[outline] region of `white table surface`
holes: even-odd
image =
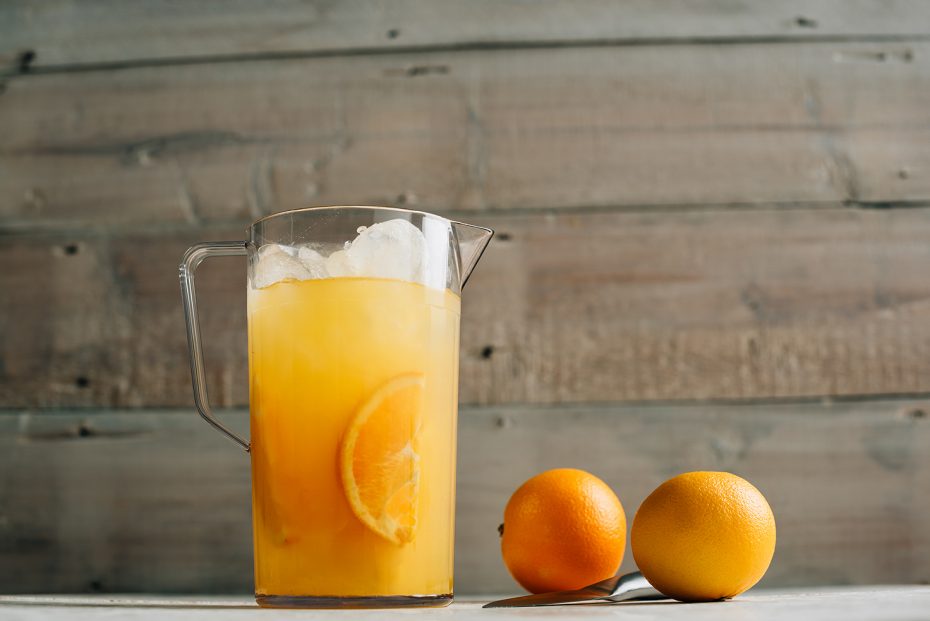
[[[164,621],[180,619],[204,619],[229,621],[255,619],[271,620],[284,619],[408,619],[412,617],[464,620],[533,619],[658,619],[671,621],[790,620],[930,620],[930,586],[869,586],[853,587],[779,590],[756,590],[727,602],[696,604],[657,602],[579,605],[516,609],[482,609],[481,604],[493,598],[462,597],[449,607],[440,609],[355,610],[260,610],[248,596],[217,597],[133,596],[0,595],[0,621],[37,621],[120,619],[128,621]]]

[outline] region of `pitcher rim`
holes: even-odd
[[[261,222],[278,216],[287,215],[292,215],[301,212],[342,209],[363,209],[393,211],[417,214],[428,217],[444,220],[453,224],[458,224],[485,230],[488,234],[493,234],[493,229],[486,227],[467,223],[447,218],[434,213],[418,210],[399,207],[395,207],[372,205],[321,205],[290,209],[266,215],[253,221],[247,228],[252,229]]]

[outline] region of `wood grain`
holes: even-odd
[[[862,403],[702,406],[632,406],[465,409],[460,415],[456,582],[458,594],[516,591],[500,560],[497,530],[507,498],[522,481],[542,469],[563,466],[586,468],[605,479],[619,493],[630,519],[643,498],[662,481],[678,472],[696,469],[728,470],[746,477],[763,491],[775,511],[780,536],[776,556],[762,586],[926,582],[930,577],[930,529],[927,522],[930,457],[924,448],[930,440],[926,401],[883,401]],[[0,576],[5,592],[140,592],[221,593],[250,591],[252,581],[248,457],[189,411],[140,411],[0,414]],[[240,428],[247,424],[245,413],[229,413],[225,420]],[[631,569],[632,557],[626,557],[623,569]]]
[[[245,593],[252,581],[247,457],[193,414],[176,266],[185,247],[200,240],[242,238],[245,223],[270,212],[313,204],[390,204],[440,211],[499,231],[463,297],[457,572],[459,594],[516,591],[500,560],[496,530],[508,495],[526,478],[547,467],[576,466],[596,472],[618,491],[631,518],[640,501],[662,480],[685,469],[721,469],[743,474],[767,494],[777,517],[780,544],[763,586],[930,582],[930,418],[930,283],[930,4],[919,0],[649,1],[398,0],[387,3],[284,0],[211,2],[12,0],[0,4],[0,299],[0,502],[0,591]],[[220,408],[247,405],[244,262],[231,259],[205,263],[198,278],[211,397]],[[235,408],[224,419],[245,433],[246,415]]]
[[[204,64],[18,77],[11,80],[0,100],[0,223],[5,229],[182,226],[220,222],[241,224],[269,212],[312,204],[406,204],[429,210],[455,211],[839,202],[892,204],[930,201],[930,44],[912,41],[891,43],[827,43],[696,46],[690,45],[449,52]]]
[[[509,239],[493,243],[463,298],[462,394],[466,402],[495,403],[754,398],[927,392],[930,375],[926,353],[930,348],[930,331],[924,329],[930,302],[924,276],[930,250],[922,240],[930,231],[930,210],[874,210],[826,209],[668,213],[562,215],[482,218]],[[478,344],[492,345],[493,354],[483,359]]]
[[[499,231],[463,296],[461,398],[464,403],[543,403],[896,394],[930,392],[930,282],[925,276],[930,260],[930,209],[882,210],[826,209],[485,215],[475,221]],[[0,299],[0,402],[9,407],[186,407],[192,402],[176,266],[185,248],[196,241],[243,238],[242,229],[208,228],[184,233],[36,235],[0,236],[0,290],[16,293]],[[209,378],[213,400],[222,406],[246,405],[245,261],[234,258],[206,263],[198,280]]]
[[[0,348],[2,352],[0,402],[9,405],[27,402],[36,407],[67,404],[74,406],[123,403],[133,407],[154,406],[190,392],[187,349],[176,269],[182,254],[202,233],[166,235],[159,232],[146,235],[118,237],[92,236],[86,237],[0,238],[0,254],[7,267],[2,278],[4,286],[19,294],[0,297]],[[198,292],[201,301],[201,318],[209,336],[204,344],[212,400],[226,405],[247,396],[245,310],[245,262],[228,259],[206,263],[198,273]],[[220,229],[210,233],[221,238],[242,239],[245,231]]]
[[[825,37],[852,37],[925,35],[930,9],[918,0],[833,0],[730,3],[674,0],[658,3],[641,0],[620,3],[598,0],[576,3],[542,0],[528,4],[514,0],[443,1],[403,0],[377,4],[356,0],[335,3],[276,0],[258,5],[242,0],[224,3],[221,11],[212,2],[196,2],[94,0],[90,2],[8,0],[0,5],[0,61],[15,70],[101,63],[124,63],[224,56],[389,50],[393,48],[608,41],[627,42],[660,39],[713,40],[729,38],[798,39]]]

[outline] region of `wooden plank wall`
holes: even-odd
[[[930,4],[914,0],[685,2],[443,1],[229,3],[221,13],[211,2],[48,1],[0,3],[0,538],[0,590],[226,592],[251,588],[247,458],[193,415],[175,267],[184,248],[198,240],[240,238],[247,222],[266,213],[311,204],[391,204],[427,209],[494,227],[499,233],[465,292],[462,335],[457,587],[461,593],[514,591],[499,559],[495,529],[509,493],[526,477],[547,467],[578,466],[597,472],[618,490],[629,514],[662,479],[688,469],[730,469],[756,482],[772,502],[779,523],[779,548],[765,585],[930,582],[930,401]],[[216,401],[241,428],[247,403],[243,265],[230,260],[206,265],[200,280],[209,377]]]

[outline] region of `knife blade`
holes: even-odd
[[[666,597],[654,589],[638,571],[624,575],[612,577],[576,590],[559,591],[515,597],[494,601],[484,605],[483,608],[527,607],[556,605],[561,604],[573,604],[597,601],[621,602],[621,601],[666,599]]]

